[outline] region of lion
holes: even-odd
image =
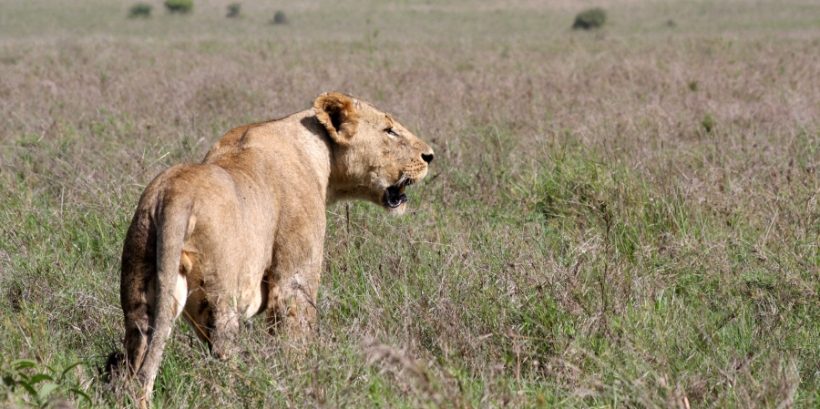
[[[280,119],[247,125],[230,130],[209,151],[201,163],[174,166],[160,173],[144,190],[125,238],[121,264],[121,297],[125,326],[125,361],[130,375],[136,375],[142,386],[142,404],[150,401],[163,350],[176,320],[181,314],[218,359],[228,358],[241,321],[264,312],[272,333],[281,329],[290,336],[304,340],[311,336],[316,320],[316,299],[322,268],[327,204],[346,199],[362,199],[378,204],[393,213],[402,214],[407,206],[406,187],[424,178],[434,155],[433,149],[392,117],[367,103],[337,92],[318,95],[311,108]]]

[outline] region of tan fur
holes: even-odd
[[[325,93],[314,101],[313,108],[273,121],[242,126],[229,131],[212,147],[201,164],[175,166],[158,175],[143,192],[125,241],[122,259],[121,301],[125,317],[127,366],[142,381],[144,402],[149,401],[162,353],[176,316],[182,315],[219,358],[229,356],[240,321],[265,311],[271,329],[283,328],[290,336],[301,340],[311,335],[316,319],[315,302],[320,279],[327,204],[341,199],[358,198],[389,207],[385,198],[402,191],[407,181],[413,182],[425,177],[433,150],[390,116],[365,103],[338,93]],[[390,211],[401,214],[407,205],[393,201]]]

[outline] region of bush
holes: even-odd
[[[172,13],[178,13],[182,14],[191,12],[193,8],[193,0],[166,0],[164,4],[167,10]]]
[[[232,3],[227,6],[227,10],[228,10],[226,17],[231,18],[239,17],[241,12],[241,4],[239,3]]]
[[[704,129],[706,133],[711,133],[716,126],[716,121],[712,115],[708,113],[702,118],[701,125],[703,129]]]
[[[145,3],[136,3],[129,9],[128,18],[146,18],[150,17],[152,9],[152,5]]]
[[[606,22],[606,11],[600,8],[593,8],[581,12],[576,17],[572,27],[574,29],[582,29],[587,30],[599,28]]]
[[[72,395],[76,398],[83,398],[87,404],[91,405],[91,398],[84,392],[83,388],[74,375],[74,369],[82,364],[80,362],[76,362],[64,368],[45,366],[31,359],[18,359],[7,363],[0,364],[0,386],[4,386],[9,392],[22,391],[28,395],[28,406],[39,407],[64,407],[54,403],[55,397],[60,396],[67,397]],[[19,405],[26,401],[18,401]],[[7,398],[7,392],[2,394]]]
[[[280,10],[277,10],[274,15],[273,19],[272,20],[272,24],[277,24],[275,25],[283,24],[287,24],[288,20],[284,12]]]
[[[688,82],[688,87],[690,91],[695,92],[698,90],[699,83],[698,82],[698,81],[693,80]]]

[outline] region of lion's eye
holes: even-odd
[[[386,131],[385,132],[392,137],[397,137],[400,135],[392,128],[388,128],[384,130]]]

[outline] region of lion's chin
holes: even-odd
[[[407,208],[407,207],[406,203],[402,203],[402,204],[396,207],[389,207],[385,206],[385,208],[388,212],[390,214],[395,216],[399,216],[405,213]]]

